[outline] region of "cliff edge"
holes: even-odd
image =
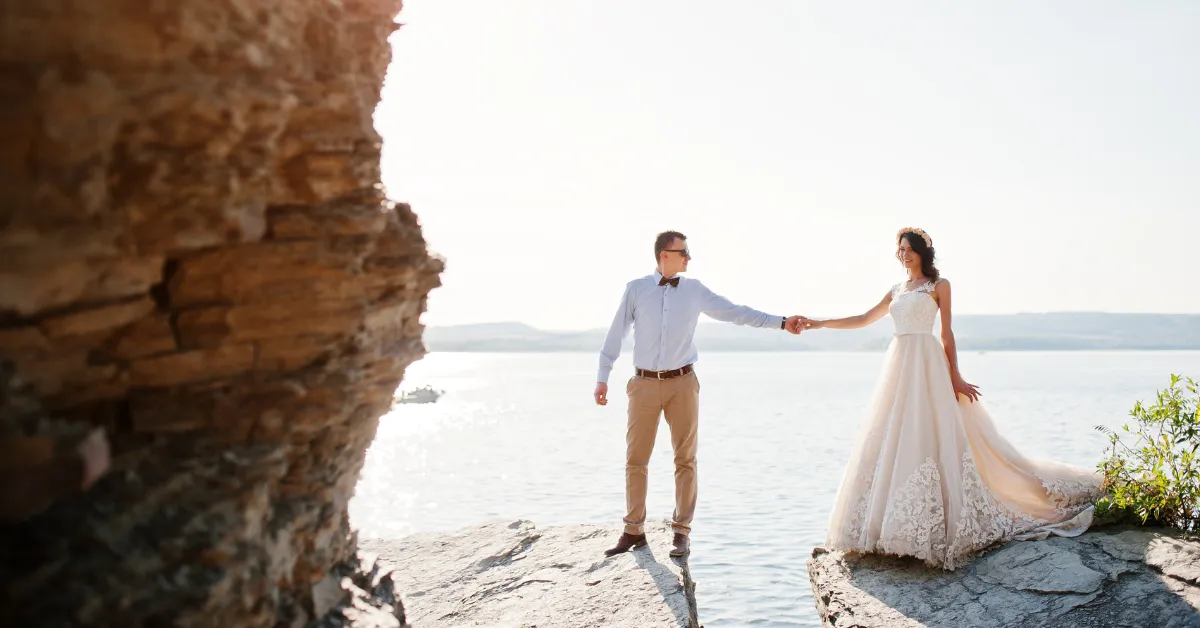
[[[951,572],[930,569],[916,560],[882,556],[850,556],[816,547],[808,566],[819,613],[825,626],[833,628],[863,628],[911,626],[965,626],[1009,628],[1116,626],[1200,627],[1200,540],[1161,529],[1116,526],[1096,529],[1076,538],[1058,538],[1037,542],[1013,542],[985,554],[964,568]]]
[[[449,533],[418,534],[397,540],[362,540],[359,547],[389,566],[397,590],[404,592],[404,606],[409,623],[423,628],[500,627],[575,628],[597,626],[617,628],[698,628],[694,589],[687,563],[668,558],[672,530],[663,522],[646,526],[650,546],[607,559],[602,552],[613,544],[620,531],[612,526],[576,525],[539,528],[527,521],[482,524]]]

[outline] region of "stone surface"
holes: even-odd
[[[400,0],[211,0],[80,2],[0,2],[0,307],[0,362],[13,364],[19,384],[37,402],[38,412],[0,413],[0,433],[40,434],[61,423],[103,427],[113,447],[113,469],[94,486],[0,532],[0,607],[16,625],[160,625],[297,626],[313,620],[332,599],[366,600],[333,592],[330,570],[355,552],[346,512],[368,444],[408,364],[424,355],[419,318],[429,291],[437,285],[442,263],[429,255],[411,207],[383,198],[379,178],[380,140],[371,121],[387,65]]]
[[[816,548],[808,565],[818,609],[826,627],[865,628],[903,626],[960,626],[1028,628],[1059,626],[1145,626],[1200,627],[1200,587],[1196,580],[1200,558],[1200,539],[1188,538],[1159,529],[1102,526],[1074,539],[1058,538],[1037,542],[1014,542],[987,553],[964,568],[951,572],[932,570],[913,560],[882,556],[849,556]]]
[[[403,592],[408,620],[420,628],[452,628],[476,626],[499,628],[575,628],[591,626],[642,628],[696,626],[694,589],[686,564],[668,557],[672,531],[664,522],[648,526],[649,547],[606,559],[602,552],[615,543],[620,529],[590,525],[563,526],[540,529],[526,521],[480,525],[445,534],[418,534],[398,540],[362,540],[362,549],[378,554],[380,562],[396,568],[392,575],[398,588]]]
[[[405,609],[398,596],[391,572],[369,554],[361,552],[330,569],[326,576],[314,586],[313,599],[314,611],[318,619],[310,624],[311,628],[411,628],[406,621]]]

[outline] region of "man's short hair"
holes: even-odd
[[[686,236],[678,231],[664,231],[656,236],[654,253],[656,264],[658,263],[661,253],[668,248],[675,239],[686,240]]]

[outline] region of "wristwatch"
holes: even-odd
[[[786,330],[786,318],[784,318],[781,322],[780,330]]]

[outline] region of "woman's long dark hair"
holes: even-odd
[[[931,282],[938,280],[940,272],[936,267],[935,249],[931,246],[926,244],[925,240],[920,234],[913,232],[906,232],[899,235],[897,241],[897,245],[903,240],[907,240],[913,252],[920,256],[922,267],[922,273],[929,278]]]

